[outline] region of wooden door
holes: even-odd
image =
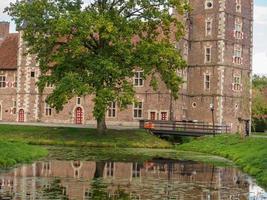
[[[150,120],[156,120],[156,112],[150,112]]]
[[[77,107],[76,110],[76,114],[75,112],[76,118],[75,122],[76,120],[76,124],[82,124],[83,122],[83,111],[81,107]]]
[[[25,118],[24,120],[24,114],[25,116],[24,111],[23,109],[20,109],[18,115],[19,115],[18,118],[19,123],[20,122],[24,122]]]

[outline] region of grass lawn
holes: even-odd
[[[205,137],[197,139],[185,144],[181,145],[177,147],[178,150],[182,150],[200,152],[217,155],[227,158],[235,162],[242,170],[255,177],[260,184],[267,187],[267,139],[259,138],[246,138],[242,139],[237,135],[221,135],[214,137]]]
[[[22,126],[10,125],[0,125],[0,140],[11,141],[17,141],[37,145],[55,145],[76,146],[99,147],[115,147],[142,148],[169,148],[173,146],[170,143],[160,139],[159,138],[148,133],[143,130],[110,130],[104,135],[98,134],[95,129],[73,128],[68,128],[62,127],[58,128],[52,127]]]
[[[0,168],[6,168],[11,167],[17,164],[23,163],[27,163],[39,158],[47,155],[47,151],[43,148],[35,146],[32,146],[18,142],[8,142],[0,140]]]
[[[259,136],[266,136],[267,138],[267,133],[259,132],[256,132],[252,133],[252,135]]]

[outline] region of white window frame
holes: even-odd
[[[45,101],[45,107],[44,112],[45,116],[52,116],[52,110],[51,106],[47,103]]]
[[[116,118],[117,116],[117,103],[115,102],[110,102],[107,110],[107,117],[110,118]]]
[[[236,64],[241,65],[243,61],[242,54],[242,46],[240,45],[235,44],[234,47],[233,63]]]
[[[237,17],[235,20],[235,23],[234,36],[236,39],[243,39],[243,26],[242,19],[241,19]]]
[[[3,89],[7,87],[7,82],[6,84],[7,76],[5,74],[1,74],[0,77],[0,89]]]
[[[242,11],[242,7],[241,0],[236,0],[236,12],[241,13]]]
[[[211,87],[211,74],[209,73],[204,73],[204,90],[206,91],[210,91]],[[209,80],[207,80],[207,75],[209,78]],[[209,86],[208,88],[207,86],[207,82]]]
[[[205,57],[204,60],[205,58],[204,62],[207,63],[211,63],[212,57],[212,47],[210,46],[205,46],[205,50],[204,48],[205,53]],[[207,49],[208,50],[209,48],[209,60],[207,59],[208,55]]]
[[[212,36],[213,21],[213,20],[209,18],[205,20],[205,35],[208,36]],[[209,30],[207,29],[210,28]]]
[[[205,8],[206,9],[213,9],[214,5],[214,4],[213,0],[205,0],[205,6],[204,4]],[[208,3],[211,3],[213,5],[210,7],[208,7]]]
[[[144,86],[144,82],[143,75],[144,71],[142,70],[135,70],[134,72],[133,83],[134,87],[142,87]]]
[[[239,74],[234,74],[233,77],[232,90],[235,91],[241,91],[242,89],[241,79],[241,75]]]
[[[135,102],[133,104],[133,119],[143,119],[144,113],[144,102],[142,99],[141,101]],[[136,106],[136,103],[140,104],[141,102],[141,108]],[[141,109],[141,116],[138,115],[138,111],[140,111]],[[135,116],[135,112],[137,109],[137,116]]]

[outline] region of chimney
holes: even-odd
[[[1,21],[0,24],[0,40],[3,40],[9,33],[9,31],[10,23],[8,22]]]

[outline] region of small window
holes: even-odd
[[[134,111],[133,109],[134,114],[134,118],[139,119],[137,118],[142,118],[143,116],[143,102],[137,102],[139,103],[134,103],[133,107]]]
[[[211,19],[207,19],[206,22],[206,36],[211,36],[212,34],[212,20]]]
[[[114,162],[107,162],[106,165],[106,176],[109,177],[113,177],[114,175]]]
[[[113,118],[117,117],[116,116],[116,102],[112,102],[109,104],[108,111],[108,117]]]
[[[35,76],[35,72],[33,71],[31,71],[31,77],[34,78]]]
[[[241,5],[241,0],[236,0],[236,12],[237,12],[241,13],[242,8]]]
[[[0,75],[0,88],[5,88],[6,86],[6,76],[2,75]]]
[[[243,38],[242,25],[242,19],[238,18],[235,19],[235,24],[234,37],[237,39],[242,39]]]
[[[144,84],[143,75],[143,71],[135,71],[134,74],[134,86],[139,87],[143,86]]]
[[[81,103],[81,98],[79,97],[77,97],[77,105],[80,105]]]
[[[213,7],[213,0],[206,0],[205,3],[205,9],[212,9]]]
[[[84,200],[89,200],[93,199],[93,195],[91,191],[89,190],[91,189],[87,189],[84,194]]]
[[[233,80],[233,90],[236,91],[240,91],[241,89],[241,76],[239,75],[234,75]]]
[[[137,163],[133,163],[132,166],[133,164],[132,169],[132,177],[135,178],[140,177],[141,172],[141,168],[139,164]]]
[[[210,90],[210,74],[205,74],[204,77],[204,90]]]
[[[13,100],[12,113],[12,114],[16,114],[17,103],[16,100]]]
[[[197,103],[195,102],[193,102],[192,105],[193,108],[196,108],[197,107]]]
[[[51,116],[52,114],[52,109],[48,103],[45,103],[45,115],[47,116]]]
[[[233,63],[241,65],[239,64],[242,64],[242,47],[239,45],[234,45],[234,50]]]
[[[13,87],[15,87],[16,89],[17,85],[17,76],[14,76],[14,80]]]
[[[205,47],[205,63],[210,63],[211,61],[211,47]]]

